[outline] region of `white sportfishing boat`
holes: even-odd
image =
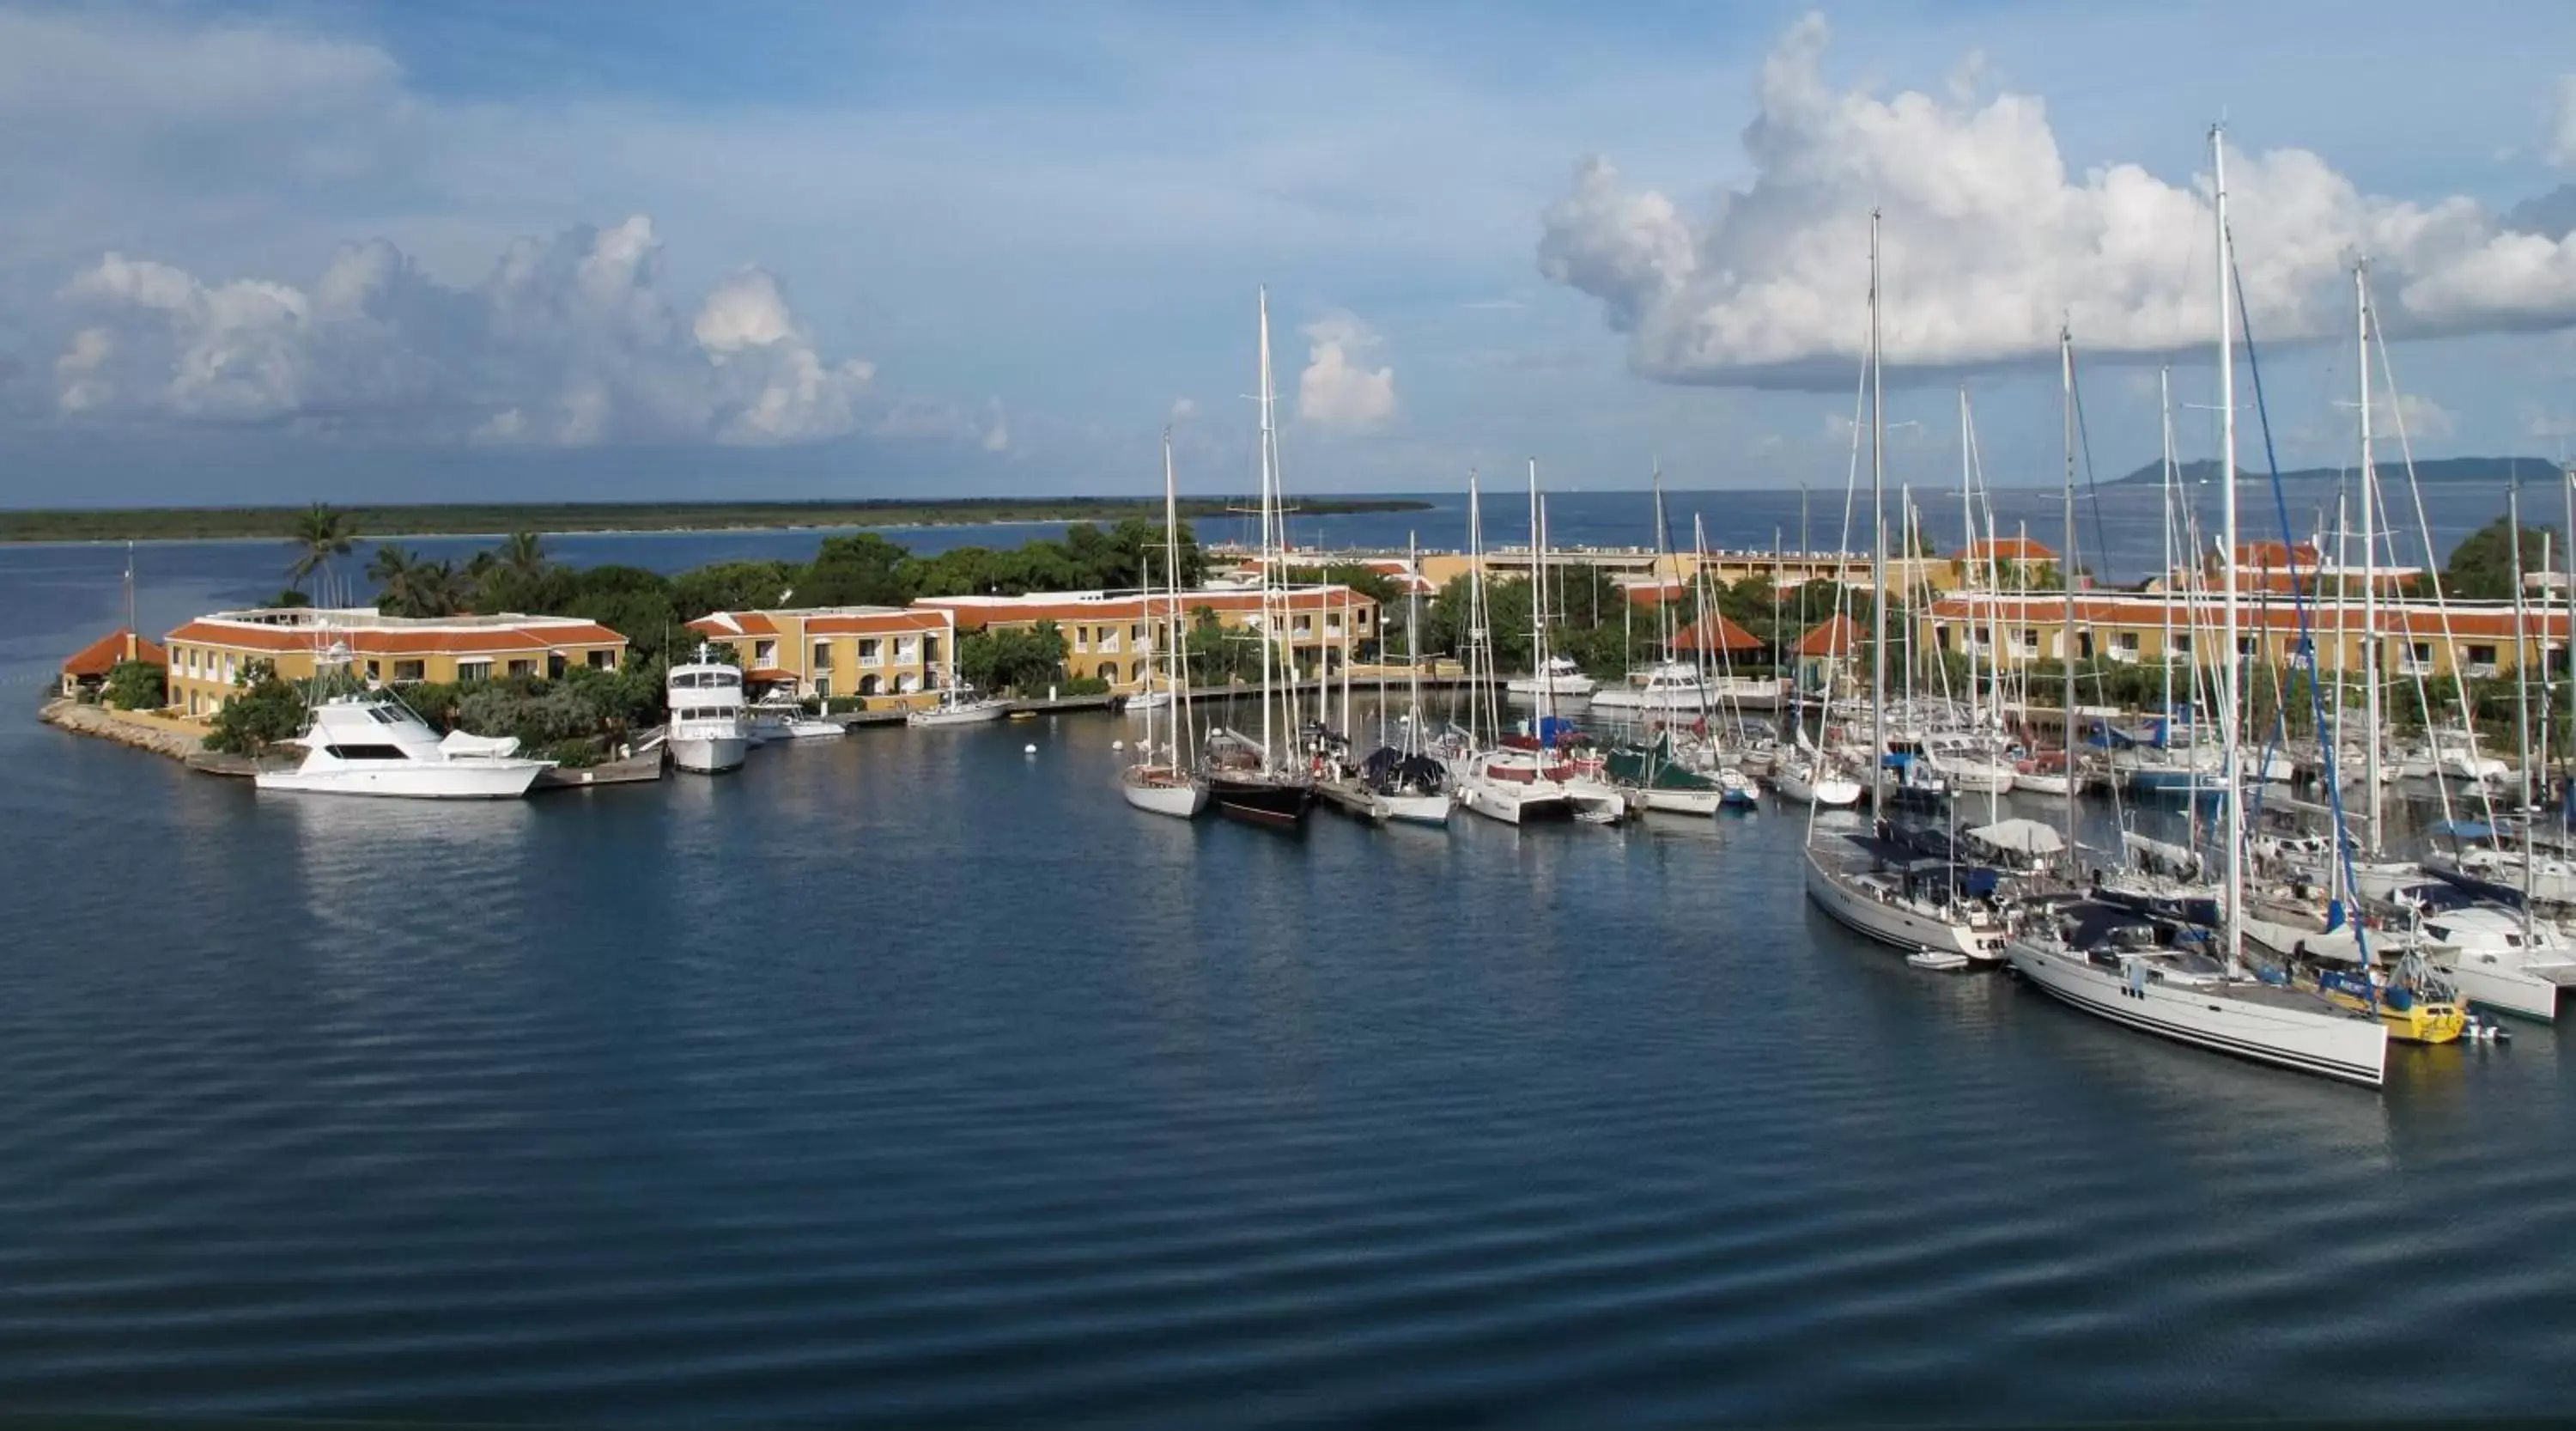
[[[1997,795],[2008,793],[2015,787],[2017,770],[1992,737],[1974,732],[1930,732],[1920,738],[1927,762],[1949,790],[1966,794]]]
[[[1717,698],[1696,666],[1677,660],[1665,660],[1629,674],[1625,683],[1602,688],[1592,695],[1592,708],[1599,711],[1704,716],[1714,709]]]
[[[1138,810],[1185,819],[1194,818],[1208,806],[1210,785],[1183,757],[1195,744],[1186,697],[1187,681],[1184,671],[1177,529],[1176,488],[1169,428],[1163,438],[1166,493],[1164,568],[1169,589],[1165,597],[1163,619],[1148,639],[1159,646],[1165,680],[1164,697],[1180,691],[1180,699],[1157,742],[1156,704],[1144,705],[1145,731],[1137,746],[1137,759],[1121,771],[1121,791],[1127,803]],[[1150,615],[1152,592],[1149,570],[1146,588]]]
[[[791,698],[764,699],[749,706],[747,732],[754,745],[783,740],[837,739],[847,734],[845,726],[824,716],[806,712],[801,703]]]
[[[479,737],[456,731],[443,738],[389,692],[371,692],[328,698],[313,706],[306,731],[295,742],[305,753],[294,769],[258,769],[253,782],[258,790],[422,799],[508,799],[522,796],[551,761],[518,757],[516,739]]]
[[[2221,840],[2226,870],[2219,897],[2222,931],[2215,953],[2185,948],[2171,933],[2173,926],[2142,919],[2131,911],[2091,900],[2029,914],[2004,952],[2012,967],[2035,987],[2075,1009],[2161,1037],[2283,1067],[2377,1087],[2384,1081],[2388,1031],[2377,1018],[2340,1009],[2317,993],[2269,984],[2249,974],[2243,962],[2245,901],[2242,783],[2221,779]],[[2219,288],[2222,551],[2238,551],[2232,301],[2222,135],[2212,130],[2213,183]],[[2231,663],[2218,675],[2224,775],[2237,751],[2238,675]],[[2239,624],[2237,564],[2224,562],[2222,650],[2235,650]]]
[[[999,721],[1009,712],[1012,702],[1007,698],[983,695],[972,685],[961,678],[942,690],[935,706],[910,711],[906,718],[906,725],[919,728],[964,726]]]
[[[695,661],[671,667],[666,680],[666,701],[670,717],[665,740],[676,769],[711,775],[737,769],[744,763],[750,743],[747,725],[742,673],[736,665],[711,660],[711,648],[702,642]]]
[[[1572,660],[1562,656],[1552,656],[1538,674],[1512,678],[1506,684],[1507,691],[1514,695],[1529,697],[1547,695],[1561,699],[1590,697],[1598,684]]]

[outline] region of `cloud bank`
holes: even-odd
[[[2050,354],[2062,319],[2091,354],[2145,356],[2192,350],[2214,341],[2212,222],[2205,180],[2175,186],[2130,163],[2070,175],[2039,98],[2005,93],[1979,99],[1980,69],[1964,65],[1942,96],[1832,89],[1821,72],[1830,31],[1812,14],[1790,29],[1761,68],[1758,115],[1742,135],[1754,177],[1695,215],[1661,192],[1629,190],[1606,158],[1586,159],[1568,192],[1544,209],[1537,258],[1543,277],[1597,298],[1639,373],[1665,382],[1828,388],[1848,382],[1865,342],[1868,212],[1882,208],[1889,368],[1947,370],[2014,364]],[[2576,240],[2511,226],[2466,197],[2419,204],[2366,196],[2313,152],[2288,149],[2229,155],[2230,215],[2255,335],[2271,342],[2331,335],[2350,323],[2349,258],[2370,255],[2384,324],[2394,336],[2542,329],[2576,323]],[[2562,109],[2551,149],[2576,155],[2576,112]]]
[[[1392,367],[1369,369],[1362,365],[1361,356],[1378,346],[1380,340],[1373,330],[1353,315],[1338,312],[1310,324],[1302,330],[1310,344],[1308,365],[1301,371],[1298,388],[1298,414],[1302,420],[1324,429],[1354,433],[1378,430],[1394,419],[1397,406]]]
[[[60,296],[85,322],[54,363],[55,406],[66,415],[297,426],[410,437],[566,447],[637,441],[702,441],[762,447],[838,438],[862,426],[874,368],[862,359],[827,360],[797,322],[774,276],[745,267],[715,285],[686,319],[658,285],[661,247],[646,215],[606,228],[581,227],[512,243],[478,285],[454,289],[429,278],[396,246],[379,239],[343,247],[309,288],[261,279],[207,280],[167,264],[110,253],[75,275]]]

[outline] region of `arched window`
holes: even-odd
[[[1140,660],[1134,663],[1132,676],[1133,680],[1140,683],[1146,680],[1147,674],[1147,662]]]
[[[1119,665],[1115,662],[1102,662],[1099,668],[1098,677],[1106,682],[1115,683],[1119,678]]]
[[[862,696],[872,697],[882,693],[882,679],[880,675],[871,673],[863,675],[859,683],[858,693]]]

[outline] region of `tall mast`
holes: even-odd
[[[2220,700],[2222,724],[2225,956],[2230,973],[2242,972],[2243,824],[2238,718],[2239,677],[2238,508],[2236,477],[2231,246],[2227,225],[2223,127],[2213,126],[2209,134],[2213,158],[2214,236],[2218,293],[2221,442],[2223,603]]]
[[[1537,678],[1536,706],[1537,730],[1542,742],[1546,740],[1547,722],[1553,715],[1552,682],[1546,675],[1546,648],[1544,634],[1544,532],[1540,509],[1535,457],[1528,460],[1528,493],[1533,575],[1531,590],[1531,650],[1534,674]]]
[[[1499,741],[1499,710],[1493,705],[1495,676],[1486,601],[1485,566],[1482,538],[1478,470],[1471,468],[1469,490],[1471,569],[1468,653],[1470,744],[1474,743],[1478,714],[1486,715],[1488,737]],[[1482,683],[1478,682],[1477,656],[1482,652]]]
[[[2164,550],[2164,581],[2167,596],[2160,606],[2162,704],[2159,714],[2159,722],[2170,722],[2172,710],[2173,659],[2172,586],[2180,577],[2174,542],[2176,470],[2170,396],[2170,366],[2159,370],[2162,480],[2164,506],[2161,525]],[[2185,596],[2190,594],[2190,584],[2185,581]]]
[[[1273,695],[1273,643],[1278,640],[1280,615],[1275,597],[1275,563],[1276,481],[1273,439],[1273,387],[1266,286],[1259,288],[1259,370],[1258,374],[1261,550],[1260,554],[1262,678],[1261,740],[1263,768],[1274,766]]]
[[[1873,533],[1872,743],[1870,782],[1872,810],[1884,811],[1883,785],[1887,746],[1887,549],[1884,504],[1884,428],[1881,356],[1879,210],[1872,210],[1869,243],[1869,365],[1871,381],[1871,446]]]
[[[1967,587],[1967,613],[1966,628],[1972,637],[1976,629],[1975,612],[1975,587],[1968,582],[1969,574],[1975,569],[1977,538],[1973,496],[1970,413],[1967,390],[1964,384],[1958,390],[1961,448],[1962,511],[1963,519],[1962,583]],[[1976,648],[1972,639],[1965,642],[1967,663],[1966,676],[1967,696],[1971,727],[1980,727]],[[1996,698],[1997,726],[2001,725],[2002,690],[1999,671]]]
[[[2371,309],[2367,281],[2367,261],[2355,262],[2360,393],[2361,539],[2363,557],[2362,676],[2364,687],[2364,851],[2375,858],[2381,847],[2379,640],[2377,628],[2375,511],[2377,504],[2373,442],[2370,346]]]
[[[2562,471],[2567,539],[2564,545],[2563,595],[2565,599],[2566,624],[2562,628],[2562,634],[2571,663],[2571,695],[2576,697],[2576,467]],[[2570,729],[2571,738],[2576,740],[2576,729]],[[2544,777],[2548,767],[2544,751]],[[2576,723],[2576,715],[2571,715],[2571,723]]]
[[[2064,628],[2061,655],[2063,678],[2063,733],[2061,742],[2066,760],[2065,810],[2068,848],[2073,849],[2076,820],[2074,745],[2077,698],[2075,667],[2077,647],[2075,479],[2076,469],[2076,433],[2070,326],[2061,325],[2061,366],[2063,395],[2064,455],[2063,543],[2059,574],[2064,594]]]
[[[1409,530],[1406,591],[1407,601],[1408,710],[1406,749],[1408,755],[1417,754],[1420,750],[1422,717],[1421,713],[1418,621],[1418,593],[1419,577],[1418,542],[1415,534]]]
[[[2516,672],[2516,743],[2521,753],[2517,775],[2522,793],[2521,806],[2531,805],[2529,779],[2532,748],[2527,693],[2525,606],[2519,513],[2519,484],[2517,479],[2508,491],[2508,536],[2511,549],[2510,566],[2513,595],[2513,631]],[[2533,853],[2530,817],[2523,818],[2523,885],[2521,905],[2525,945],[2530,943],[2532,928],[2532,893]],[[2474,723],[2469,727],[2474,760]]]
[[[1652,470],[1651,487],[1653,498],[1656,555],[1653,569],[1663,662],[1670,663],[1675,659],[1674,635],[1670,602],[1664,596],[1667,537],[1667,520],[1660,480],[1660,464],[1658,459]]]
[[[136,627],[134,565],[135,543],[129,539],[123,583],[125,606],[125,636],[123,658],[130,661],[139,659],[139,635]]]

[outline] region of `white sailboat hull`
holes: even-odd
[[[1377,800],[1385,819],[1423,825],[1446,826],[1456,803],[1448,793],[1431,795],[1378,795]]]
[[[1210,798],[1209,789],[1204,781],[1195,779],[1173,783],[1154,782],[1136,778],[1131,772],[1121,780],[1122,795],[1130,806],[1146,812],[1185,820],[1194,818],[1205,810]]]
[[[1487,818],[1514,825],[1543,820],[1569,818],[1573,808],[1562,788],[1553,784],[1479,780],[1462,786],[1460,803],[1469,810]]]
[[[666,741],[675,768],[692,773],[712,774],[730,771],[745,764],[749,742],[745,735],[674,735]]]
[[[1811,901],[1836,922],[1874,941],[1911,952],[1925,950],[1953,953],[1982,961],[1998,959],[2000,937],[1980,933],[1974,926],[1948,920],[1879,897],[1828,866],[1811,850],[1806,859],[1805,885]]]
[[[2069,793],[2071,786],[2071,777],[2063,773],[2015,772],[2013,789],[2037,794],[2062,795]]]
[[[989,700],[932,709],[914,710],[906,716],[907,725],[919,728],[951,727],[985,723],[1002,719],[1009,712],[1010,702],[1002,700]]]
[[[2374,1087],[2384,1082],[2387,1039],[2384,1029],[2373,1020],[2281,1007],[2234,998],[2208,989],[2151,980],[2131,981],[2118,970],[2093,964],[2083,956],[2016,939],[2005,948],[2010,966],[2042,991],[2078,1009],[2146,1033],[2256,1061]]]
[[[1506,681],[1506,691],[1513,695],[1528,697],[1544,695],[1567,698],[1585,698],[1594,694],[1598,684],[1591,678],[1580,674],[1548,677],[1519,677]]]
[[[2519,967],[2479,964],[2475,955],[2465,955],[2450,963],[2436,962],[2436,966],[2449,976],[2461,995],[2475,1005],[2544,1022],[2555,1022],[2561,986]]]
[[[1687,789],[1640,788],[1626,791],[1628,801],[1647,812],[1703,817],[1715,815],[1723,807],[1724,791],[1719,789],[1696,790]]]

